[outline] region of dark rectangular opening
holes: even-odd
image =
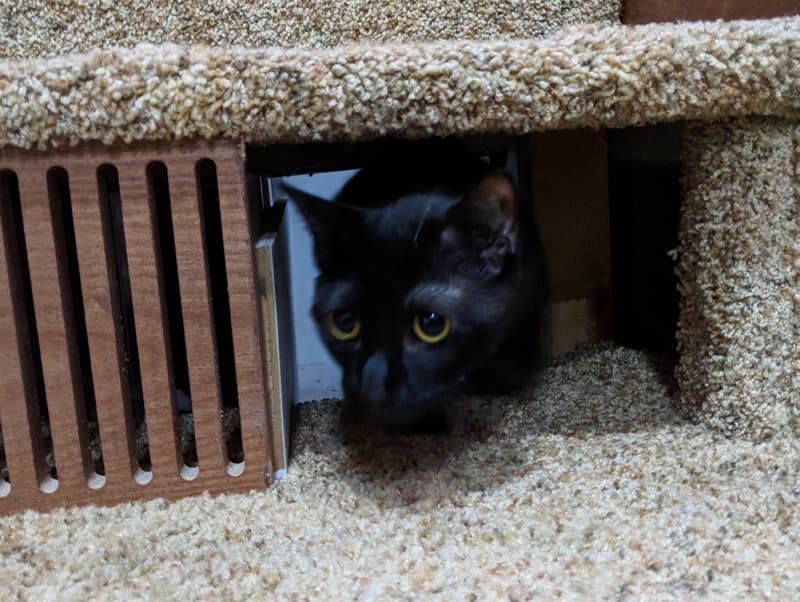
[[[106,250],[106,256],[112,307],[115,315],[120,317],[115,322],[118,357],[118,368],[123,376],[123,397],[126,415],[125,420],[128,429],[132,427],[134,440],[132,448],[136,450],[136,460],[141,470],[147,472],[151,470],[145,407],[143,401],[141,375],[125,240],[118,171],[113,165],[103,164],[97,170],[98,187]]]
[[[0,497],[6,497],[10,492],[10,478],[3,439],[2,422],[0,420]]]
[[[222,402],[222,429],[228,461],[235,464],[245,461],[241,435],[241,427],[239,419],[239,404],[228,286],[225,258],[216,165],[210,159],[203,159],[197,163],[196,170],[207,272],[211,295],[212,316],[219,391]]]
[[[97,421],[97,415],[82,293],[78,264],[68,173],[61,167],[52,167],[47,174],[47,182],[57,261],[68,346],[73,351],[69,355],[81,450],[85,458],[91,457],[91,467],[83,467],[87,474],[105,475],[102,447]]]
[[[499,135],[450,138],[435,138],[414,141],[387,138],[357,143],[318,143],[295,145],[247,146],[247,167],[249,201],[255,209],[256,238],[276,232],[285,220],[287,230],[294,227],[297,215],[281,183],[284,178],[292,178],[287,183],[293,187],[304,189],[303,179],[309,179],[309,191],[326,200],[332,200],[339,188],[350,175],[341,172],[355,171],[374,161],[394,162],[410,148],[424,150],[428,145],[453,142],[498,169],[505,169],[516,178],[520,197],[530,201],[519,205],[520,212],[533,212],[533,195],[527,137]],[[286,378],[290,395],[305,395],[302,400],[311,399],[307,391],[316,387],[307,383],[319,380],[313,364],[304,373],[303,360],[307,339],[301,334],[309,330],[301,323],[311,318],[301,303],[313,296],[313,285],[309,291],[292,284],[304,280],[307,275],[303,274],[295,281],[298,272],[294,268],[305,263],[303,243],[290,230],[283,240],[287,251],[281,260],[285,261],[287,275],[279,278],[284,297],[278,300],[283,322],[289,323],[279,334],[281,350],[291,346],[288,356],[293,359]],[[294,328],[299,322],[301,335],[295,338]],[[308,263],[314,262],[313,252],[308,249]],[[292,265],[289,270],[289,245],[294,245],[291,251]],[[314,363],[329,361],[314,357]],[[325,183],[316,183],[313,176],[317,177]],[[523,221],[528,224],[528,214]],[[331,389],[326,383],[325,390]]]
[[[24,233],[18,181],[16,174],[8,170],[0,172],[0,220],[3,229],[7,265],[0,268],[7,269],[17,330],[17,345],[20,361],[26,401],[29,432],[33,445],[34,463],[40,487],[47,491],[55,490],[53,481],[58,477],[52,439],[50,432],[50,420],[45,391],[41,357],[33,301],[26,242]],[[8,474],[8,482],[14,477]]]
[[[671,354],[677,353],[675,339],[679,309],[678,283],[673,260],[669,254],[679,243],[678,233],[682,195],[680,153],[682,127],[680,123],[609,131],[609,201],[611,234],[614,337],[619,343],[636,348]]]
[[[191,387],[189,375],[183,315],[173,227],[168,174],[166,166],[161,162],[154,162],[148,165],[147,172],[151,218],[155,235],[155,251],[162,306],[162,316],[166,315],[164,334],[167,346],[168,369],[173,407],[178,418],[174,424],[176,440],[180,441],[182,460],[186,468],[195,469],[198,465],[197,453],[192,420]]]

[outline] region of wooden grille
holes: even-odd
[[[0,479],[0,513],[91,503],[105,504],[156,497],[174,498],[206,491],[214,493],[263,487],[272,477],[272,460],[255,279],[253,231],[246,195],[243,146],[235,141],[154,146],[71,149],[62,153],[0,151],[0,422],[8,479]],[[187,422],[180,394],[190,398],[196,462],[187,459],[184,426]],[[235,438],[222,427],[222,411],[239,420]],[[188,391],[181,392],[181,364],[188,380]]]

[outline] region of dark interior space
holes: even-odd
[[[683,123],[607,130],[604,137],[607,147],[608,197],[611,267],[611,327],[607,329],[605,312],[598,312],[597,334],[602,338],[611,335],[614,341],[626,346],[657,352],[674,353],[679,304],[677,284],[671,252],[677,247],[681,191],[680,147]],[[282,176],[356,168],[367,159],[390,155],[400,145],[414,142],[383,139],[362,143],[292,145],[248,148],[247,167],[251,197],[259,200],[254,208],[259,231],[269,231],[275,227],[274,220],[281,212],[270,208],[266,181],[268,177]],[[497,136],[462,140],[485,154],[496,164],[503,165],[508,148],[515,148],[519,167],[521,195],[536,204],[537,188],[531,185],[531,178],[542,178],[542,155],[553,141],[547,136],[533,137],[541,148],[532,158],[528,137]],[[556,180],[549,195],[577,194],[574,184]],[[546,240],[547,229],[559,223],[545,212],[540,217],[539,227]],[[572,136],[566,132],[558,137],[561,145],[588,138],[585,134]],[[574,153],[601,153],[594,143],[585,148],[573,148]],[[563,254],[565,242],[556,240],[555,254]],[[579,194],[590,194],[591,180]],[[553,267],[564,270],[565,258]],[[584,164],[574,156],[578,170]],[[554,200],[541,199],[553,207]],[[570,178],[581,177],[570,170]],[[606,228],[601,222],[592,228]],[[569,244],[581,245],[577,240]]]
[[[681,197],[680,150],[682,123],[607,131],[609,161],[609,204],[611,239],[614,339],[624,345],[657,352],[674,352],[679,306],[678,284],[670,252],[677,247]]]

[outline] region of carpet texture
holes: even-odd
[[[271,489],[253,493],[61,511],[41,516],[31,512],[0,519],[0,598],[29,600],[188,599],[445,599],[573,599],[798,599],[800,590],[800,439],[777,436],[761,443],[731,440],[684,420],[675,410],[669,366],[638,352],[603,346],[586,348],[546,368],[540,384],[526,398],[465,399],[450,436],[392,437],[339,424],[337,402],[307,404],[296,408],[293,461],[288,476]]]
[[[125,0],[111,3],[106,0],[22,0],[18,2],[4,2],[0,7],[0,56],[19,58],[51,56],[113,46],[133,46],[142,42],[258,47],[273,46],[311,48],[328,47],[357,42],[403,42],[451,39],[502,39],[536,37],[550,33],[564,25],[597,22],[619,22],[621,0],[499,0],[489,3],[478,0],[307,0],[186,0],[179,2],[160,0]]]
[[[110,142],[225,136],[261,143],[357,140],[393,135],[408,137],[505,132],[520,134],[537,130],[589,126],[619,127],[678,119],[712,119],[750,115],[800,117],[800,17],[770,20],[639,26],[589,25],[569,28],[545,38],[510,41],[463,41],[353,46],[325,50],[218,48],[165,45],[106,50],[45,60],[0,60],[0,146],[43,147],[90,141]]]
[[[800,434],[800,237],[800,124],[763,119],[747,119],[707,125],[696,124],[688,130],[683,161],[686,193],[682,209],[679,272],[681,301],[678,337],[681,359],[677,373],[684,403],[694,417],[726,433],[759,438],[772,435],[778,429]]]

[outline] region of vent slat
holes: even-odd
[[[135,443],[130,408],[126,408],[117,341],[117,324],[121,317],[114,312],[111,294],[105,243],[111,238],[105,235],[96,171],[88,166],[82,169],[70,170],[73,220],[76,234],[77,253],[94,387],[107,485],[113,487],[130,482],[138,467],[135,456]]]
[[[200,215],[196,175],[193,163],[173,162],[167,164],[170,175],[174,235],[184,323],[198,462],[201,474],[205,471],[216,475],[224,472],[226,464],[220,420],[220,402],[211,318],[212,314],[210,290],[206,271],[204,245]]]
[[[253,250],[248,222],[243,166],[218,170],[219,198],[229,295],[231,324],[233,337],[242,439],[245,460],[248,467],[261,466],[266,462],[268,471],[272,472],[268,441],[265,395],[260,345],[257,331],[252,326],[258,322]]]
[[[39,490],[39,478],[35,458],[44,458],[44,452],[40,445],[40,437],[33,437],[29,425],[29,416],[18,346],[12,343],[17,340],[18,336],[12,299],[12,289],[7,266],[3,228],[0,228],[0,340],[5,342],[0,348],[0,422],[3,430],[3,442],[12,486],[11,496],[35,496]],[[0,197],[1,208],[0,222],[9,223],[6,199]]]
[[[45,390],[50,417],[50,426],[57,469],[59,493],[65,495],[84,491],[92,462],[88,446],[80,443],[88,439],[86,422],[76,408],[70,362],[66,323],[63,314],[62,299],[49,197],[47,190],[45,166],[38,170],[20,176],[19,186],[35,316],[39,341]]]
[[[141,166],[120,166],[120,185],[132,298],[136,324],[143,393],[147,419],[151,461],[154,481],[177,478],[183,462],[175,428],[175,418],[168,369],[167,345],[165,339],[165,314],[162,310],[152,218],[150,210],[145,169]]]

